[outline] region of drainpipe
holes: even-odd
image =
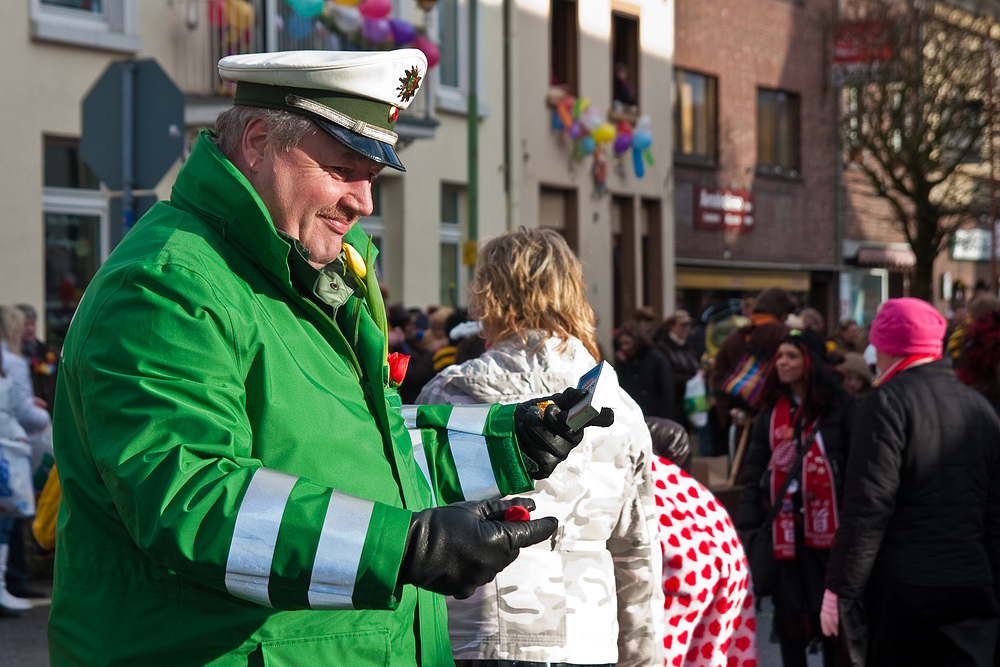
[[[478,159],[479,155],[478,144],[478,109],[477,76],[478,44],[477,40],[478,0],[469,0],[469,71],[468,96],[468,154],[467,158],[468,180],[468,240],[475,243],[478,239]]]
[[[518,115],[519,109],[517,59],[519,51],[517,23],[518,17],[516,0],[503,0],[504,20],[503,24],[504,32],[504,148],[506,211],[506,229],[509,231],[515,227],[519,218],[519,200],[521,165],[521,152],[518,145],[519,129]]]

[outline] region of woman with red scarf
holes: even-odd
[[[878,381],[860,405],[846,475],[843,509],[827,575],[821,620],[825,634],[839,635],[853,665],[925,667],[992,666],[999,626],[996,591],[1000,583],[1000,434],[1000,423],[986,398],[956,380],[948,360],[941,360],[946,321],[930,304],[915,298],[887,300],[872,323],[870,341],[877,350]]]
[[[753,428],[747,460],[745,484],[738,509],[737,525],[742,531],[761,527],[774,504],[780,505],[771,524],[769,535],[778,572],[773,591],[761,590],[761,581],[754,586],[757,596],[772,595],[774,609],[774,631],[780,641],[783,667],[805,667],[807,648],[817,640],[822,644],[825,667],[835,665],[836,644],[822,636],[819,621],[825,571],[838,523],[839,501],[854,405],[842,387],[841,376],[826,364],[824,343],[814,332],[793,330],[782,340],[765,380],[759,415]]]

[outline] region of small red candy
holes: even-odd
[[[530,515],[528,510],[522,506],[516,505],[507,509],[503,520],[508,522],[513,521],[526,521],[530,520]]]

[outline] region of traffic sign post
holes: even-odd
[[[112,191],[122,190],[122,214],[124,231],[131,227],[135,200],[132,191],[153,189],[182,152],[184,143],[184,96],[155,60],[112,62],[82,101],[82,131],[80,154],[94,172]]]

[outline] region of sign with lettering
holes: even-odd
[[[695,189],[695,227],[700,229],[748,232],[754,228],[755,218],[753,194],[749,191],[741,190],[717,189],[703,187]]]

